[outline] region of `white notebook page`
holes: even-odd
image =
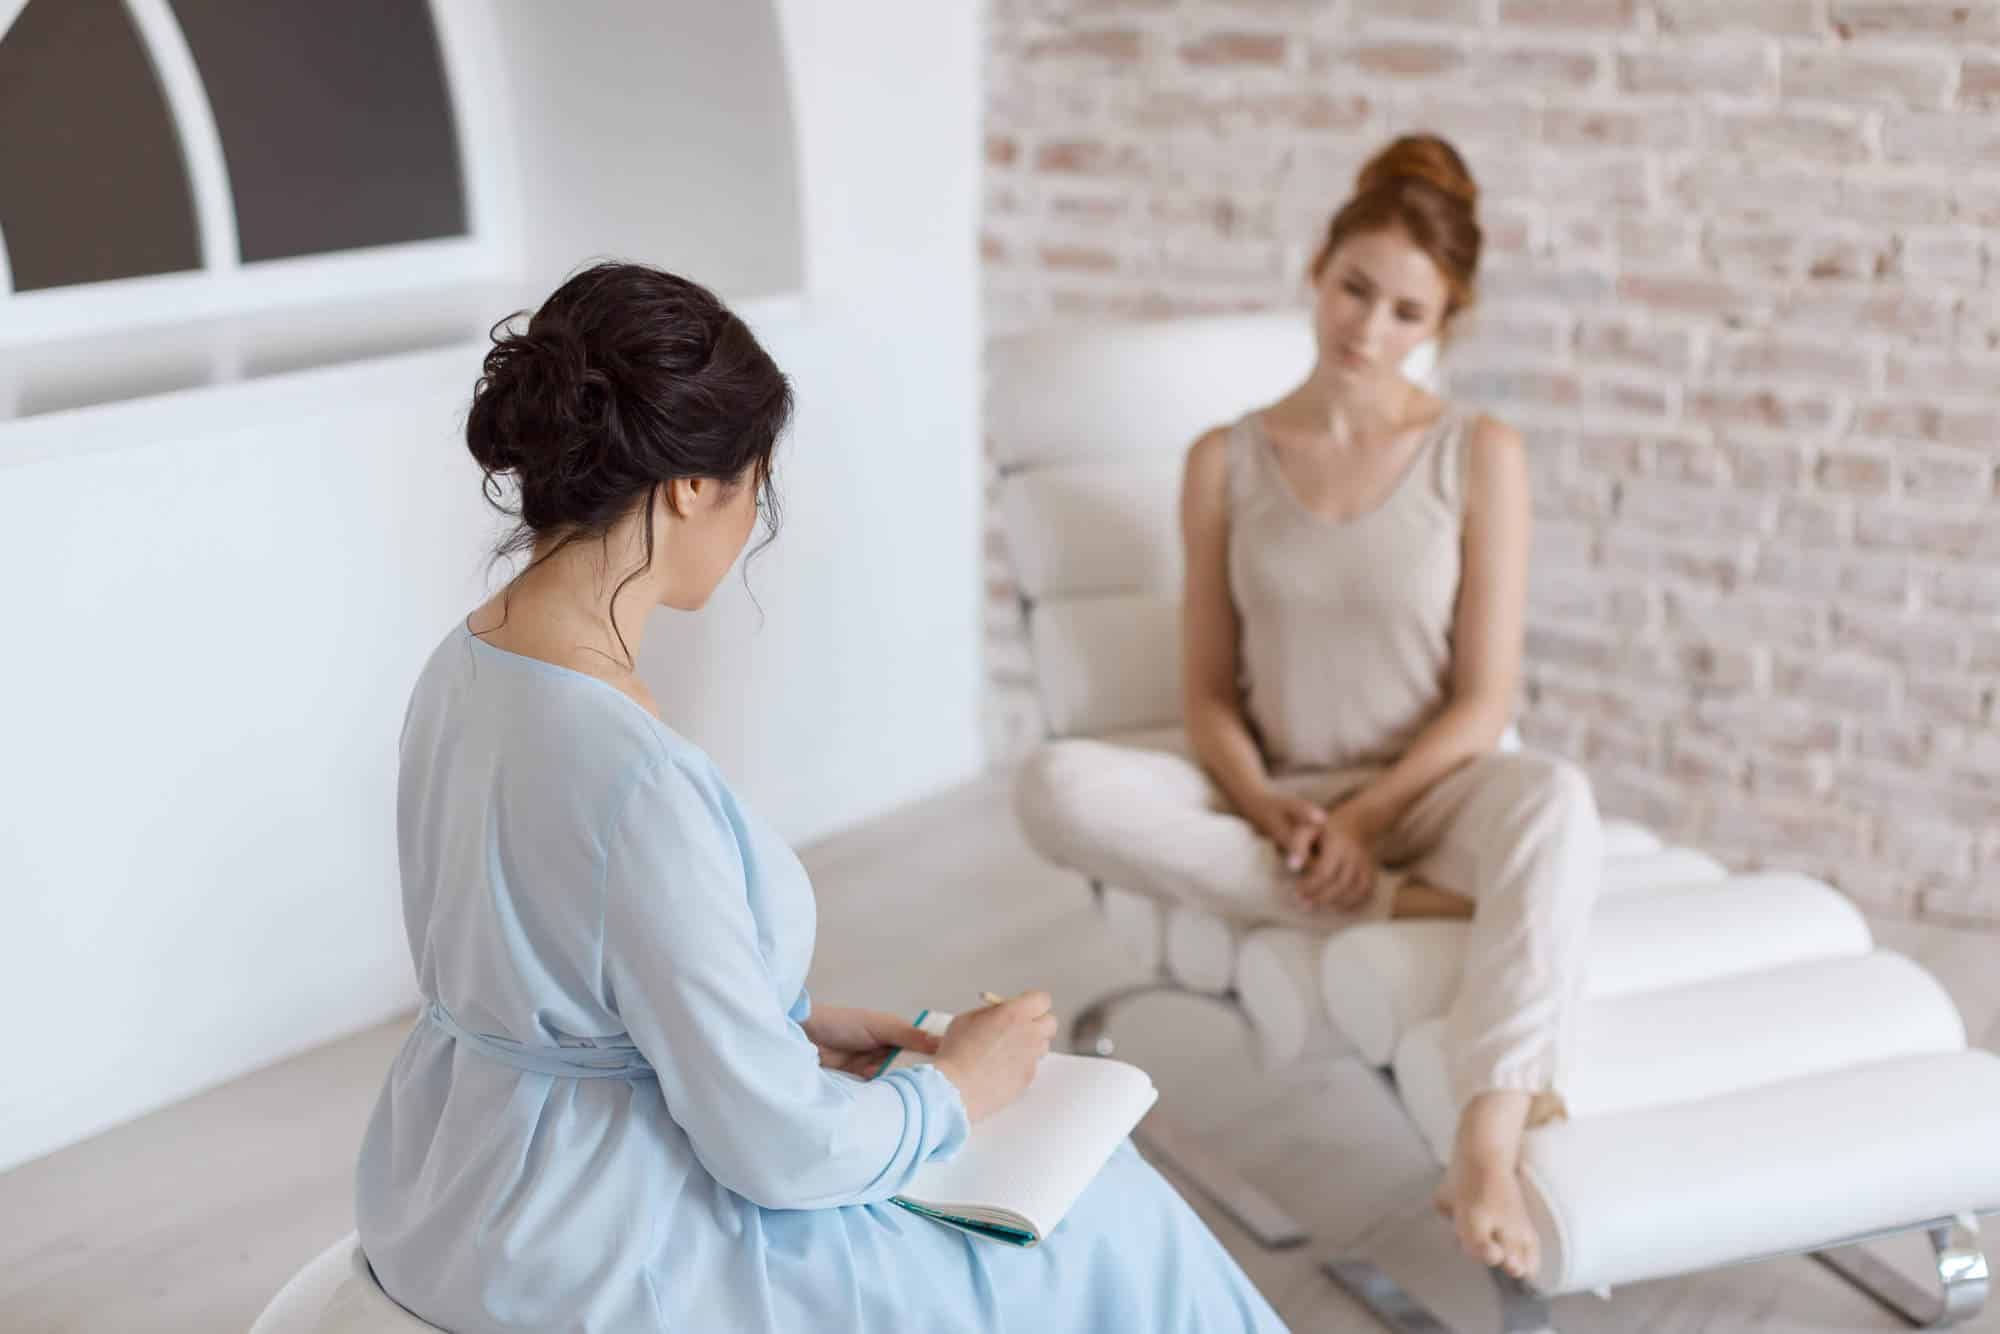
[[[904,1198],[930,1206],[979,1206],[1012,1210],[1043,1233],[1062,1217],[1158,1095],[1146,1073],[1118,1060],[1053,1052],[1043,1058],[1032,1083],[1019,1099],[972,1128],[966,1145],[953,1160],[925,1165],[901,1193]]]

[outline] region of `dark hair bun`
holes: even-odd
[[[741,320],[706,288],[670,273],[637,264],[602,263],[583,270],[560,286],[517,333],[511,327],[520,312],[496,324],[466,422],[467,448],[485,472],[488,497],[521,524],[500,547],[502,555],[531,545],[537,536],[561,531],[592,535],[605,530],[661,484],[682,478],[768,481],[772,454],[791,412],[790,384]],[[495,477],[510,474],[518,488],[518,510],[504,505]]]
[[[560,460],[564,442],[581,443],[600,424],[609,381],[602,371],[592,368],[586,343],[555,317],[532,322],[526,332],[499,332],[513,317],[496,328],[474,405],[481,419],[479,431],[468,429],[467,444],[477,462],[490,473],[516,473],[525,486]]]

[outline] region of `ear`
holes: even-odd
[[[704,498],[704,488],[713,484],[701,478],[676,478],[662,485],[661,494],[668,511],[674,518],[686,519],[694,510],[698,502]]]

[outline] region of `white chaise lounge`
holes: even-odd
[[[1593,937],[1587,1034],[1566,1120],[1532,1132],[1525,1148],[1531,1203],[1544,1242],[1542,1271],[1532,1288],[1500,1280],[1510,1329],[1542,1327],[1549,1297],[1793,1252],[1814,1254],[1918,1323],[1950,1322],[1978,1308],[1987,1287],[1975,1217],[2000,1208],[2000,1055],[1968,1047],[1960,1016],[1938,983],[1910,959],[1875,947],[1863,916],[1832,887],[1793,873],[1734,874],[1710,857],[1630,824],[1612,823]],[[1000,515],[1021,597],[1048,734],[1178,745],[1178,607],[1181,560],[1175,504],[1183,452],[1199,432],[1283,393],[1310,367],[1314,348],[1302,314],[1069,327],[999,339],[991,361],[989,434],[1001,468]],[[1455,989],[1463,924],[1381,921],[1334,934],[1240,923],[1112,884],[1091,886],[1109,926],[1166,986],[1239,1005],[1273,1064],[1291,1059],[1327,1024],[1389,1084],[1442,1164],[1455,1121],[1440,1048],[1441,1016]],[[1160,1108],[1141,1133],[1268,1245],[1297,1244],[1302,1234],[1268,1196],[1196,1151]],[[1914,1292],[1851,1242],[1911,1228],[1928,1230],[1937,1249],[1941,1292]],[[1335,1258],[1327,1270],[1397,1329],[1444,1329],[1362,1256]],[[1109,1051],[1108,1020],[1130,990],[1078,1015],[1080,1047]]]

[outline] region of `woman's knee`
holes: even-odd
[[[1199,791],[1190,790],[1188,763],[1173,755],[1090,738],[1063,738],[1042,743],[1020,764],[1011,790],[1016,819],[1033,843],[1046,847],[1054,844],[1115,838],[1130,825],[1147,822],[1161,811],[1200,806]]]
[[[1040,845],[1072,831],[1081,802],[1079,797],[1093,759],[1088,749],[1099,744],[1085,739],[1063,739],[1043,743],[1030,753],[1018,768],[1010,791],[1016,820],[1032,842]]]
[[[1587,775],[1578,765],[1564,758],[1540,752],[1524,751],[1494,755],[1491,762],[1503,766],[1519,803],[1528,810],[1566,821],[1597,823],[1598,816],[1593,787]]]
[[[1546,803],[1573,819],[1596,825],[1599,817],[1593,786],[1588,776],[1580,766],[1566,759],[1552,758],[1542,784]]]

